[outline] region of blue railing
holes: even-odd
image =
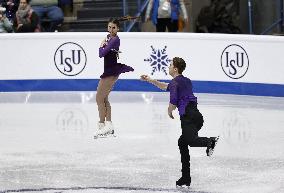
[[[261,35],[265,35],[266,34],[278,25],[279,27],[279,31],[282,32],[284,31],[284,10],[283,12],[284,6],[284,0],[278,0],[278,7],[277,5],[279,12],[279,18],[262,32],[261,31]],[[253,4],[252,6],[253,0],[248,0],[248,13],[249,19],[248,17],[249,23],[249,32],[250,34],[254,34],[253,29],[254,26],[252,25],[254,24],[253,17]]]
[[[278,2],[279,12],[279,18],[277,20],[261,33],[261,35],[265,35],[266,34],[270,31],[276,26],[279,25],[279,29],[282,33],[283,31],[284,20],[283,7],[283,0],[279,0]]]
[[[146,8],[149,1],[150,0],[137,0],[137,13],[134,15],[137,17],[141,16],[141,15]],[[124,22],[124,31],[126,32],[130,32],[133,27],[137,21],[135,20],[136,21],[132,21],[128,23]],[[128,2],[127,0],[123,0],[123,14],[124,16],[129,15],[129,11]]]
[[[267,34],[270,31],[278,25],[279,27],[279,29],[282,33],[284,30],[284,0],[278,0],[279,16],[279,18],[272,24],[261,33],[261,35]],[[253,0],[247,0],[248,10],[249,34],[254,34],[254,29],[253,8]],[[144,11],[146,8],[149,1],[150,0],[137,0],[137,13],[134,15],[137,17],[141,16],[141,15]],[[133,27],[136,23],[138,21],[133,21],[126,23],[125,21],[124,24],[124,31],[126,32],[130,32]],[[128,4],[131,0],[130,1],[126,0],[123,0],[123,14],[124,16],[129,15],[129,8]]]
[[[253,34],[253,11],[252,0],[248,0],[248,15],[249,19],[248,17],[249,23],[249,33],[252,34]]]

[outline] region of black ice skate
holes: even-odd
[[[177,181],[176,182],[176,187],[179,188],[188,188],[190,186],[191,182],[191,177],[182,177]]]
[[[211,142],[210,143],[207,148],[206,151],[207,156],[210,156],[208,157],[212,156],[213,152],[214,152],[214,148],[215,148],[219,139],[219,135],[218,137],[210,137]]]

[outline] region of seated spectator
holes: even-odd
[[[39,17],[41,21],[42,24],[43,22],[43,20],[46,19],[48,20],[49,24],[46,29],[43,29],[48,32],[52,32],[56,31],[63,22],[64,18],[63,12],[62,11],[60,7],[58,7],[58,0],[32,0],[31,4],[34,10],[37,14]]]
[[[11,22],[9,20],[5,15],[5,11],[6,9],[2,7],[0,7],[0,33],[5,33],[12,32],[13,30],[12,26],[13,26]]]
[[[32,32],[40,32],[40,30],[39,19],[37,15],[30,6],[29,4],[30,0],[20,0],[20,2],[18,10],[16,13],[16,17],[14,21],[14,31],[19,33]]]
[[[211,0],[210,6],[206,6],[201,9],[198,15],[196,22],[196,32],[201,33],[220,33],[237,34],[241,34],[242,32],[238,26],[235,21],[237,14],[236,7],[238,7],[238,4],[234,2],[228,2],[224,0],[223,1],[217,0]]]
[[[19,4],[19,0],[0,0],[3,8],[4,7],[6,8],[6,12],[5,13],[7,18],[12,22],[14,21],[16,11],[17,11]]]

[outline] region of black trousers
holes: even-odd
[[[173,20],[170,18],[158,18],[157,21],[156,28],[156,32],[165,32],[167,27],[168,31],[169,32],[177,32],[178,30],[178,20]]]
[[[202,115],[199,111],[197,107],[197,104],[192,102],[187,105],[185,114],[180,117],[181,122],[182,134],[178,140],[178,144],[181,156],[182,170],[182,175],[185,176],[190,176],[190,156],[188,146],[193,147],[207,147],[210,141],[210,138],[204,137],[200,137],[198,136],[198,132],[201,128],[203,125],[204,120]]]

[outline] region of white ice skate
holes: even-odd
[[[98,128],[98,130],[100,130],[104,128],[105,124],[105,123],[98,122],[97,126]]]
[[[101,128],[100,126],[102,125],[100,125],[98,130],[94,136],[94,139],[100,138],[115,137],[114,132],[114,130],[113,125],[111,121],[107,121],[103,124],[105,125]]]

